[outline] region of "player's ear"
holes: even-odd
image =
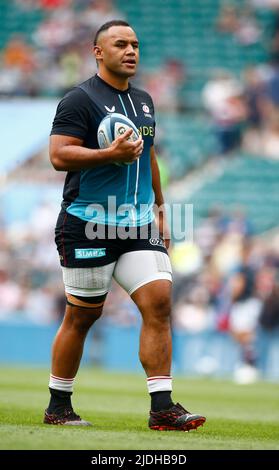
[[[100,46],[97,45],[93,47],[93,51],[96,59],[97,60],[102,58],[102,50]]]

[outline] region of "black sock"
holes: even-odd
[[[154,392],[150,394],[151,396],[151,410],[155,412],[159,412],[158,411],[170,409],[174,404],[172,401],[171,396],[171,391],[160,391],[158,392]]]
[[[68,392],[49,388],[49,389],[51,396],[48,408],[47,409],[48,413],[54,414],[58,414],[65,410],[65,409],[72,408],[71,399],[72,392]]]

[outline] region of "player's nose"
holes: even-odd
[[[129,44],[128,46],[127,44],[126,53],[127,54],[135,56],[136,54],[136,52],[133,46],[131,45],[133,44]]]

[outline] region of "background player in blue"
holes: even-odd
[[[147,376],[147,387],[151,397],[151,409],[149,419],[149,428],[157,430],[192,430],[204,423],[205,417],[190,413],[181,406],[172,402],[170,306],[172,273],[167,251],[169,240],[164,238],[163,229],[165,216],[162,211],[158,220],[158,233],[154,235],[154,202],[158,207],[163,204],[159,172],[153,145],[155,124],[153,102],[148,94],[131,86],[128,79],[135,74],[139,58],[139,46],[135,31],[125,22],[116,20],[103,25],[97,32],[94,43],[94,52],[98,65],[98,74],[71,90],[59,103],[53,125],[50,142],[50,157],[55,170],[68,171],[65,182],[62,206],[56,226],[56,242],[62,267],[67,303],[64,319],[53,343],[52,367],[49,385],[51,396],[49,405],[45,412],[44,422],[48,424],[77,425],[91,425],[73,411],[71,401],[74,379],[78,371],[85,338],[90,327],[100,317],[112,277],[127,291],[140,310],[143,320],[140,341],[139,357]],[[133,143],[127,140],[132,131],[128,131],[116,139],[108,149],[99,149],[97,141],[97,129],[102,118],[110,112],[120,113],[130,118],[141,132],[141,137]],[[89,232],[95,229],[105,228],[105,237],[87,237]],[[112,195],[116,199],[116,212],[111,210],[108,200]],[[108,234],[111,227],[123,228],[114,238]],[[129,238],[122,237],[127,226],[130,234]],[[118,207],[127,207],[124,218]],[[91,210],[93,204],[104,210]]]

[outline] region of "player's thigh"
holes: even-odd
[[[141,250],[128,252],[120,256],[115,266],[113,276],[118,283],[122,286],[135,302],[139,308],[142,314],[151,310],[168,310],[170,305],[172,278],[172,270],[170,261],[167,253],[153,250]]]
[[[127,252],[120,256],[116,263],[113,274],[113,276],[118,283],[123,287],[130,296],[139,288],[153,281],[162,280],[172,281],[172,270],[170,261],[167,253],[153,250],[141,250],[137,251],[133,251]]]
[[[67,303],[75,307],[84,308],[98,308],[102,307],[111,284],[112,276],[115,266],[115,262],[99,267],[73,268],[62,267],[63,278],[65,289],[65,294],[67,299]]]
[[[166,279],[159,279],[143,285],[134,292],[131,296],[132,299],[135,303],[140,311],[146,326],[147,325],[159,327],[158,322],[162,325],[162,322],[169,321],[171,310],[171,289],[172,283]]]

